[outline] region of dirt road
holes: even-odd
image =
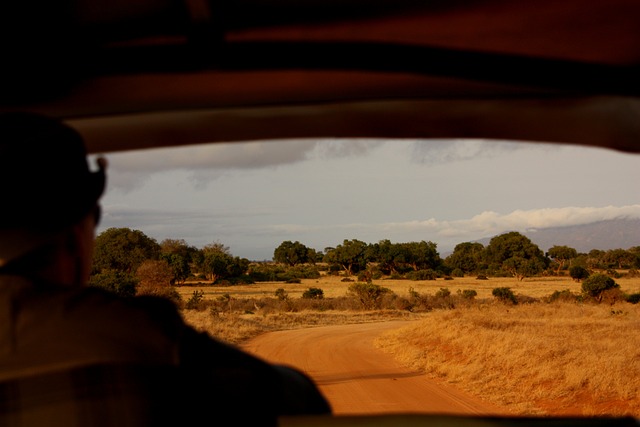
[[[310,375],[317,383],[331,404],[336,415],[346,415],[406,413],[472,415],[506,415],[506,411],[465,393],[455,388],[434,382],[419,373],[406,368],[395,361],[393,357],[373,347],[373,339],[384,331],[404,325],[404,320],[391,322],[333,326],[268,333],[253,339],[242,348],[269,361],[294,366]]]

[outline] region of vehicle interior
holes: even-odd
[[[296,0],[112,0],[38,1],[3,4],[0,111],[34,111],[61,118],[84,135],[90,154],[209,143],[320,137],[414,139],[481,138],[589,146],[640,154],[640,3],[634,0],[541,0],[533,3],[502,0]],[[469,418],[409,414],[365,417],[295,418],[282,420],[282,425],[637,425],[637,420],[626,418]]]

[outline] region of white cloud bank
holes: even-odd
[[[640,218],[640,204],[618,207],[614,206],[598,207],[577,207],[549,208],[529,210],[516,210],[506,215],[491,211],[485,211],[469,219],[453,221],[438,221],[432,218],[425,221],[416,221],[401,223],[391,223],[384,226],[388,228],[402,228],[430,230],[441,236],[451,237],[482,233],[488,236],[511,230],[527,230],[578,225],[621,218]]]
[[[342,234],[344,238],[359,238],[370,242],[388,238],[393,241],[401,241],[408,236],[415,236],[410,240],[431,240],[437,243],[452,244],[494,236],[509,231],[529,231],[546,228],[581,225],[606,220],[625,218],[640,219],[640,205],[624,206],[547,208],[527,210],[518,210],[505,214],[490,211],[486,211],[467,219],[452,221],[442,221],[432,218],[426,220],[375,224],[356,223],[325,227],[313,226],[304,226],[292,224],[272,226],[271,233],[282,235],[299,235],[324,233],[328,235]]]

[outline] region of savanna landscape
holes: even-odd
[[[456,386],[499,405],[518,415],[640,415],[640,349],[637,345],[637,336],[640,325],[640,306],[616,299],[604,303],[569,301],[567,295],[581,293],[581,284],[568,277],[531,278],[520,281],[510,278],[492,278],[481,280],[471,277],[425,281],[382,280],[377,283],[392,291],[384,297],[379,309],[366,309],[349,292],[350,282],[343,282],[341,277],[324,276],[319,279],[306,279],[297,284],[265,283],[258,285],[221,286],[182,286],[179,291],[185,300],[202,291],[202,309],[184,309],[185,318],[198,328],[228,342],[239,344],[267,331],[349,323],[380,322],[398,319],[416,320],[406,326],[384,333],[374,343],[381,351],[388,352],[405,365],[421,370],[427,376]],[[512,288],[517,298],[527,302],[515,304],[498,300],[492,296],[492,288]],[[617,279],[622,290],[631,293],[640,293],[640,278]],[[432,308],[407,310],[407,300],[431,299]],[[320,288],[325,292],[322,299],[303,299],[302,294],[310,288]],[[289,306],[275,295],[278,289],[286,289]],[[472,301],[461,296],[465,290],[475,290],[477,294]],[[552,301],[551,297],[557,290],[564,295]]]
[[[640,350],[637,345],[640,325],[640,276],[637,269],[638,249],[598,251],[582,254],[568,247],[554,247],[545,254],[523,235],[508,233],[493,239],[487,247],[471,243],[459,245],[453,253],[442,260],[431,242],[396,244],[386,241],[373,245],[348,240],[324,253],[323,259],[309,251],[302,253],[298,262],[288,262],[275,254],[273,262],[251,262],[234,257],[218,242],[201,254],[200,273],[209,268],[208,274],[184,276],[182,280],[168,280],[176,275],[168,260],[179,258],[164,241],[165,257],[148,258],[138,264],[135,275],[105,270],[95,273],[92,284],[138,295],[160,295],[176,301],[187,323],[227,343],[256,350],[256,338],[268,342],[271,333],[328,328],[338,335],[344,333],[336,325],[364,325],[372,338],[369,351],[387,355],[409,370],[405,377],[418,376],[478,398],[503,414],[523,415],[640,416]],[[340,250],[357,246],[363,250],[342,252],[357,255],[360,259],[339,258]],[[304,362],[309,371],[322,368],[314,365],[310,358]],[[284,241],[282,247],[299,249],[302,245]],[[102,263],[99,235],[96,266]],[[292,338],[278,334],[281,343],[289,343]],[[313,349],[315,337],[306,342]],[[350,345],[344,339],[334,345]],[[323,336],[324,346],[331,337]]]

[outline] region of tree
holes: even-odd
[[[173,273],[168,263],[163,260],[146,260],[140,265],[136,271],[136,276],[139,281],[139,287],[146,287],[150,288],[157,287],[169,287],[173,278]]]
[[[223,252],[212,252],[214,251],[205,253],[202,266],[202,271],[207,279],[215,283],[219,279],[227,277],[229,265],[233,262],[233,257],[230,255]]]
[[[509,232],[492,238],[485,251],[487,262],[508,272],[519,280],[535,275],[544,270],[547,264],[548,260],[538,246],[531,242],[529,238],[517,232]]]
[[[633,268],[640,268],[640,246],[635,246],[628,249],[628,251],[633,255],[634,259],[632,264]]]
[[[615,249],[606,251],[602,258],[602,260],[607,267],[620,269],[633,267],[636,260],[636,256],[633,252],[622,249]]]
[[[619,285],[610,277],[604,274],[596,273],[585,279],[582,283],[582,292],[594,298],[599,301],[601,301],[603,292],[610,289],[619,288]]]
[[[559,274],[562,269],[566,263],[578,256],[576,249],[566,246],[559,246],[555,245],[549,249],[547,253],[547,256],[557,263],[558,266],[556,270],[556,274]]]
[[[398,244],[391,243],[391,241],[387,239],[379,241],[380,242],[368,246],[366,256],[368,260],[378,263],[378,267],[380,270],[390,274],[398,273],[400,266],[406,262],[405,255],[402,247]]]
[[[200,270],[205,276],[209,280],[215,283],[217,280],[232,277],[238,277],[247,272],[249,265],[249,261],[243,258],[235,257],[229,252],[229,248],[217,242],[206,246],[202,250],[203,256],[199,266]]]
[[[448,256],[445,260],[446,265],[453,270],[455,269],[459,269],[466,273],[470,273],[477,272],[481,267],[485,248],[481,243],[473,242],[464,242],[456,245],[452,254]]]
[[[364,242],[360,241],[356,239],[350,240],[345,239],[342,244],[331,250],[326,254],[324,259],[327,263],[341,266],[349,276],[361,270],[366,269],[367,261],[367,253],[368,245]]]
[[[577,265],[570,267],[569,272],[571,278],[575,281],[580,281],[589,277],[590,274],[588,270],[582,266],[578,265]]]
[[[160,243],[161,253],[161,258],[167,262],[170,267],[173,274],[172,283],[183,283],[191,275],[191,267],[196,259],[196,254],[198,253],[198,249],[189,245],[184,240],[166,239]]]
[[[289,241],[283,241],[274,251],[273,260],[276,262],[286,264],[293,267],[298,264],[311,263],[315,263],[316,254],[314,250],[309,248],[297,241],[293,242]]]
[[[133,297],[136,293],[136,291],[138,280],[133,274],[114,270],[108,270],[104,272],[92,275],[89,280],[88,285],[97,287],[124,297]]]
[[[171,285],[174,279],[173,271],[169,265],[165,260],[145,260],[138,268],[135,275],[138,280],[138,284],[136,288],[136,295],[151,295],[166,298],[180,305],[182,299],[179,293]]]
[[[93,266],[93,274],[99,273],[111,270],[125,272],[133,274],[142,263],[146,260],[158,260],[160,252],[160,247],[154,239],[150,238],[140,231],[127,228],[109,228],[96,237],[95,244]]]
[[[412,267],[414,271],[431,269],[435,270],[441,265],[441,259],[438,252],[436,243],[423,241],[419,242],[415,242],[403,243],[402,246],[404,248],[405,258],[405,262]]]

